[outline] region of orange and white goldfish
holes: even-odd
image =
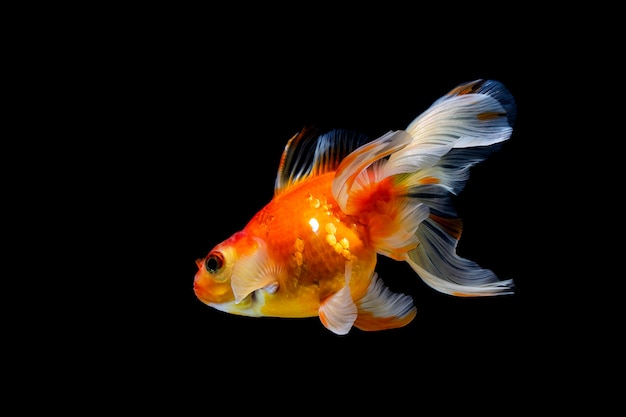
[[[272,200],[253,217],[244,228],[214,247],[205,258],[196,260],[198,268],[193,287],[198,300],[216,309],[237,315],[294,318],[317,317],[326,328],[339,335],[346,334],[354,327],[367,332],[406,326],[416,315],[416,308],[410,295],[392,292],[375,271],[378,254],[408,263],[422,280],[437,291],[456,296],[495,296],[515,293],[513,279],[501,280],[492,271],[458,255],[456,249],[463,226],[450,198],[463,189],[472,166],[482,161],[512,134],[516,106],[513,96],[499,81],[481,79],[458,86],[437,100],[403,130],[391,131],[372,141],[362,135],[339,129],[320,134],[311,128],[305,128],[288,140],[280,161]]]

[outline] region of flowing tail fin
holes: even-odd
[[[492,80],[476,80],[456,87],[436,101],[423,113],[413,120],[405,130],[390,132],[360,147],[345,158],[338,167],[333,186],[334,197],[343,211],[356,217],[368,226],[370,242],[379,253],[397,260],[406,261],[428,285],[441,292],[458,296],[487,296],[513,293],[513,279],[501,280],[490,270],[481,268],[477,263],[456,255],[456,248],[462,232],[462,222],[453,206],[451,197],[462,190],[469,176],[470,168],[483,160],[511,136],[516,114],[516,106],[512,95],[500,82]]]

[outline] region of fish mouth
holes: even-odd
[[[206,278],[203,277],[203,273],[200,269],[195,275],[193,283],[193,289],[194,293],[199,300],[206,304],[211,304],[209,303],[215,302],[214,296],[212,296],[212,292],[206,282]]]
[[[197,279],[195,279],[193,285],[193,290],[196,297],[201,301],[206,304],[207,304],[211,303],[209,295],[205,288],[203,287],[199,284]]]

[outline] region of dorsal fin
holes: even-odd
[[[335,129],[321,134],[316,127],[306,126],[288,141],[281,158],[275,184],[275,195],[280,194],[294,185],[311,177],[334,171],[345,157],[360,146],[368,142],[369,138],[363,134],[343,129]]]

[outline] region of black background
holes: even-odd
[[[135,14],[120,35],[112,25],[88,46],[74,103],[90,153],[69,176],[79,184],[81,173],[95,172],[74,213],[96,208],[81,232],[97,244],[84,246],[86,269],[103,275],[83,300],[96,315],[82,344],[75,350],[93,352],[101,374],[112,374],[127,398],[136,396],[135,386],[148,387],[146,400],[200,405],[233,392],[244,398],[261,396],[271,403],[288,391],[295,398],[308,398],[313,391],[321,403],[342,398],[344,388],[359,386],[366,398],[373,389],[410,401],[413,382],[438,380],[432,387],[479,394],[488,391],[506,394],[514,383],[540,370],[544,376],[562,361],[559,340],[562,332],[560,298],[554,290],[563,278],[550,273],[556,265],[552,236],[560,233],[550,208],[559,187],[546,187],[546,173],[555,155],[545,144],[553,139],[554,91],[545,86],[558,84],[556,68],[537,56],[537,45],[506,36],[514,28],[473,22],[487,31],[459,30],[442,38],[440,31],[414,31],[414,21],[402,19],[403,13],[364,20],[322,13],[303,22],[297,19],[268,22],[262,19],[252,26],[231,16],[227,30],[218,25],[222,16],[215,12],[208,21],[180,14],[170,17],[162,10],[157,19]],[[470,178],[456,203],[465,226],[457,252],[517,284],[515,296],[462,299],[441,294],[426,286],[407,265],[380,257],[377,272],[392,290],[412,295],[418,316],[405,328],[371,333],[355,329],[340,337],[325,329],[317,319],[252,318],[228,315],[201,304],[192,291],[197,258],[205,256],[211,248],[245,226],[249,219],[271,200],[279,159],[287,140],[306,124],[354,129],[375,137],[393,129],[402,129],[441,96],[459,84],[481,78],[500,80],[516,98],[518,113],[513,135],[500,151],[472,169]]]
[[[5,252],[4,297],[5,398],[20,407],[86,411],[181,414],[329,414],[333,412],[432,415],[453,409],[475,413],[577,408],[590,401],[596,411],[612,392],[605,376],[619,372],[621,317],[619,247],[621,217],[618,188],[610,180],[619,179],[619,119],[610,114],[622,86],[619,62],[610,7],[553,8],[508,4],[405,3],[311,4],[223,3],[41,6],[7,14],[3,171]],[[306,124],[355,129],[374,137],[393,129],[402,129],[449,89],[480,77],[502,81],[517,100],[518,115],[512,138],[473,171],[457,202],[465,227],[458,253],[516,282],[516,295],[496,298],[462,299],[440,294],[425,285],[408,266],[380,257],[376,270],[392,290],[412,295],[419,314],[402,329],[369,333],[353,329],[347,336],[332,335],[316,318],[296,320],[231,316],[205,306],[193,294],[194,261],[240,228],[271,199],[279,159],[286,141]],[[603,394],[598,402],[591,392],[596,386]],[[617,269],[606,266],[614,258]]]

